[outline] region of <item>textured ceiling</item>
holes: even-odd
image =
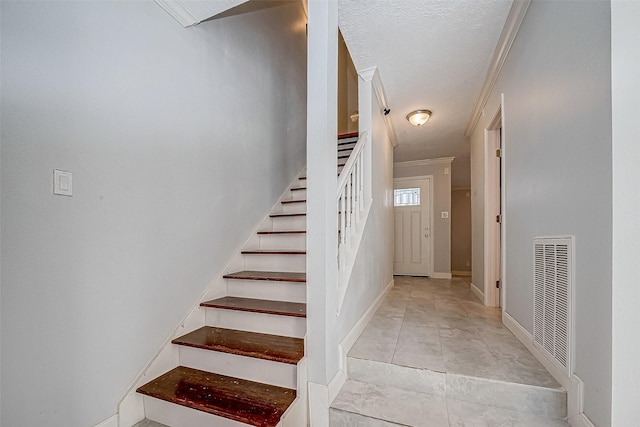
[[[492,56],[512,3],[508,0],[339,0],[340,28],[357,70],[377,66],[387,95],[391,119],[396,131],[398,144],[394,150],[394,162],[454,156],[452,183],[454,187],[470,187],[470,165],[469,142],[464,133],[477,97],[480,91]],[[421,127],[412,127],[405,118],[406,114],[415,109],[430,109],[434,113],[428,123]]]

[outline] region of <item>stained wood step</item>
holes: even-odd
[[[338,159],[343,159],[348,158],[351,156],[348,154],[346,155],[338,156]]]
[[[297,199],[295,200],[287,200],[281,201],[281,204],[290,204],[301,203],[305,203],[308,201],[305,199]]]
[[[235,297],[227,296],[199,304],[204,307],[243,311],[295,317],[306,317],[306,304],[281,301],[264,300],[247,298]]]
[[[292,188],[291,191],[298,191],[307,190],[307,187],[300,187],[296,188]]]
[[[306,281],[306,273],[284,272],[256,271],[242,271],[225,275],[223,277],[227,279],[271,281],[279,281],[305,283]]]
[[[275,386],[179,366],[137,389],[138,393],[205,412],[251,425],[261,427],[273,427],[277,425],[283,414],[297,396],[295,390]]]
[[[260,254],[266,254],[275,255],[279,254],[298,255],[306,255],[306,250],[298,250],[276,249],[257,249],[255,250],[246,250],[241,252],[241,254],[253,254],[251,255]]]
[[[205,326],[173,340],[173,344],[220,352],[290,364],[297,364],[304,355],[304,339],[279,336],[229,329]]]
[[[260,231],[256,233],[259,235],[275,235],[294,234],[304,234],[307,232],[304,230],[286,230],[284,231]]]
[[[306,213],[282,213],[280,214],[272,214],[268,215],[272,218],[289,217],[307,216],[306,215]]]
[[[339,134],[337,139],[339,140],[344,139],[350,138],[357,137],[359,136],[359,132],[351,132],[349,133]]]
[[[345,151],[352,151],[353,149],[353,147],[350,147],[346,148],[340,148],[337,150],[338,152]]]

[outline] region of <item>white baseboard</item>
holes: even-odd
[[[451,272],[452,276],[461,276],[468,277],[472,276],[472,272],[470,271],[453,271]]]
[[[366,326],[382,303],[387,293],[394,285],[394,280],[392,279],[383,291],[372,304],[341,341],[340,346],[345,355],[348,353]],[[342,365],[339,367],[346,371],[346,366]]]
[[[450,279],[452,278],[452,274],[451,273],[435,272],[433,274],[432,272],[431,278],[438,279]]]
[[[473,294],[484,304],[484,292],[482,291],[472,283],[470,285],[470,289]]]
[[[588,418],[584,413],[583,408],[583,401],[584,384],[582,380],[574,374],[571,380],[572,387],[568,392],[567,402],[568,410],[568,422],[573,427],[595,427],[593,423]]]
[[[118,414],[115,414],[98,424],[94,427],[118,427]]]
[[[572,387],[571,379],[567,377],[565,373],[561,371],[534,346],[532,335],[512,317],[504,310],[502,318],[503,323],[522,343],[547,370],[566,390],[570,390]]]
[[[573,427],[595,427],[595,426],[588,418],[584,413],[579,413],[581,414],[578,414],[574,417],[569,418],[568,423]]]
[[[309,419],[311,427],[329,427],[329,393],[328,386],[311,382],[308,382],[309,410]]]

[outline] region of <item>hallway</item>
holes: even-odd
[[[394,286],[348,354],[348,381],[332,404],[331,426],[389,426],[398,425],[421,426],[492,426],[496,425],[539,426],[568,426],[563,419],[566,415],[566,395],[560,385],[515,337],[502,325],[500,309],[486,307],[469,291],[469,278],[456,278],[449,280],[396,276]]]

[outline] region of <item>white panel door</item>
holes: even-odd
[[[428,178],[418,180],[394,180],[394,274],[399,275],[428,276],[432,275],[431,256],[431,248],[430,209],[429,205],[430,197],[430,187]]]

